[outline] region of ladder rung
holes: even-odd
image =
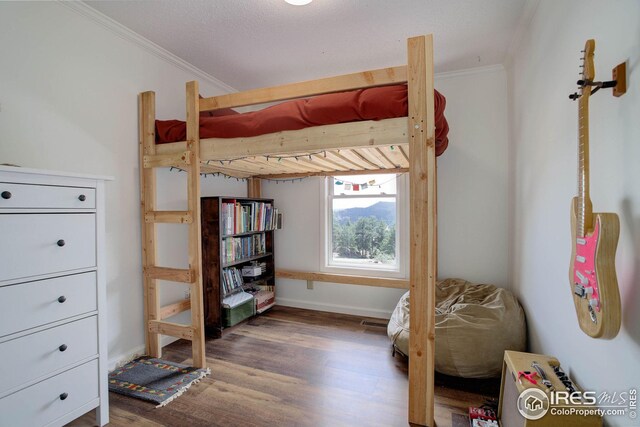
[[[161,307],[159,315],[160,315],[160,319],[165,319],[185,311],[189,310],[191,307],[191,303],[189,299],[186,299],[181,301]]]
[[[148,326],[149,333],[150,332],[189,340],[193,340],[194,334],[194,328],[191,326],[168,322],[154,320],[150,320]]]
[[[192,270],[188,269],[180,269],[154,266],[144,267],[144,273],[148,278],[168,281],[188,283],[192,283],[194,275]]]
[[[167,154],[149,155],[145,155],[143,159],[143,164],[144,168],[170,167],[174,167],[181,168],[189,166],[191,163],[191,151],[186,151],[178,154]]]
[[[145,214],[145,223],[180,223],[189,224],[193,222],[192,215],[190,211],[150,211]]]

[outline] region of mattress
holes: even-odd
[[[202,113],[200,119],[200,139],[249,137],[289,130],[297,130],[309,127],[369,120],[381,120],[407,116],[407,85],[392,85],[324,95],[285,102],[256,111],[240,114],[230,109]],[[442,154],[447,147],[449,126],[444,115],[446,101],[444,96],[435,90],[435,109],[436,155]],[[156,120],[156,141],[159,144],[186,140],[186,125],[184,121],[176,120]]]

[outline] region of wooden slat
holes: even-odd
[[[400,145],[407,143],[407,117],[401,117],[376,121],[364,121],[312,127],[293,131],[286,131],[246,138],[213,138],[201,140],[200,160],[222,160],[263,155],[286,155],[294,153],[309,153],[336,150],[345,150],[353,148],[361,148],[381,146]],[[157,145],[158,154],[180,153],[186,150],[185,141]]]
[[[237,93],[204,98],[200,100],[200,110],[204,111],[245,106],[318,95],[352,90],[370,87],[397,84],[406,82],[406,66],[393,67],[367,71],[344,75],[260,89],[255,89]]]
[[[391,146],[387,147],[382,147],[378,149],[397,167],[408,167],[409,163],[403,155],[401,151],[401,147],[397,146]]]
[[[305,162],[291,158],[281,158],[279,161],[278,158],[267,158],[263,156],[253,156],[245,160],[235,161],[231,164],[234,165],[237,163],[244,163],[253,165],[253,171],[259,171],[256,175],[261,175],[277,173],[299,172],[318,171],[324,170],[320,164],[316,164],[312,162]]]
[[[251,178],[247,180],[247,197],[252,198],[260,198],[261,196],[261,185],[262,181],[258,178]]]
[[[238,178],[242,178],[249,177],[258,173],[262,170],[254,164],[245,161],[232,162],[234,164],[222,166],[217,162],[211,162],[201,162],[200,169],[200,173],[218,173]]]
[[[408,41],[408,103],[410,158],[410,293],[409,388],[409,423],[434,427],[434,367],[435,345],[435,282],[437,274],[436,207],[436,169],[434,111],[433,41],[431,35],[411,38]]]
[[[160,312],[160,319],[164,320],[165,319],[173,316],[185,311],[189,310],[191,306],[191,303],[189,299],[185,299],[178,302],[174,303],[161,307]]]
[[[295,171],[299,172],[302,171],[315,170],[314,168],[288,159],[283,159],[279,161],[276,159],[268,159],[263,156],[254,156],[243,160],[235,161],[231,164],[235,165],[237,163],[251,165],[252,170],[258,171],[258,175],[274,173],[282,173],[288,171]]]
[[[403,156],[407,162],[408,164],[409,162],[409,147],[405,146],[400,146],[400,151]]]
[[[157,239],[155,223],[146,223],[145,218],[146,213],[156,209],[156,174],[154,169],[147,169],[143,167],[144,156],[151,156],[156,154],[155,134],[155,92],[144,92],[139,95],[139,150],[140,174],[141,222],[142,262],[143,270],[156,264],[156,243]],[[158,319],[160,306],[156,290],[156,280],[143,274],[143,297],[144,301],[143,312],[145,322]],[[157,334],[150,334],[145,327],[145,339],[146,353],[154,357],[161,357],[161,347]]]
[[[321,154],[313,157],[312,155],[306,156],[304,155],[299,158],[299,162],[309,165],[309,164],[313,165],[317,165],[321,167],[323,171],[345,170],[349,169],[325,158]],[[311,156],[311,159],[308,157]]]
[[[367,286],[408,289],[410,283],[405,279],[398,279],[374,277],[350,275],[343,275],[327,273],[297,271],[291,270],[276,270],[275,274],[277,278],[289,279],[306,280],[325,282],[344,284],[349,284]]]
[[[189,226],[189,268],[193,273],[193,281],[190,294],[191,300],[191,327],[193,331],[192,344],[192,354],[194,367],[206,368],[204,323],[202,264],[201,222],[200,157],[201,149],[199,135],[199,91],[197,82],[193,81],[186,84],[186,104],[187,150],[191,152],[192,160],[192,167],[188,170],[187,181],[187,198],[188,208],[192,213],[193,221]]]
[[[386,153],[386,151],[390,148],[388,147],[378,147],[374,149],[369,150],[378,154],[375,154],[385,162],[386,167],[397,167],[401,166],[395,163],[394,163]]]
[[[168,281],[184,283],[192,283],[194,279],[194,272],[189,269],[180,269],[163,267],[155,266],[145,266],[144,271],[145,276],[151,279]]]
[[[323,171],[324,169],[322,165],[312,162],[301,162],[294,159],[283,159],[280,161],[272,159],[269,162],[281,163],[285,169],[289,172],[317,171]]]
[[[191,213],[188,211],[150,211],[145,214],[145,223],[192,223],[193,219]]]
[[[351,150],[359,156],[364,159],[377,169],[383,169],[387,167],[384,162],[372,153],[367,149],[360,149],[356,150]]]
[[[275,173],[294,172],[300,172],[318,170],[322,170],[321,165],[309,164],[291,159],[284,158],[279,161],[276,157],[268,159],[263,156],[252,156],[241,159],[234,160],[230,163],[227,161],[208,161],[201,166],[206,169],[210,167],[219,169],[220,172],[233,176],[244,176],[263,175]]]
[[[185,168],[190,165],[190,153],[186,151],[176,155],[172,154],[146,155],[143,158],[143,167],[146,168],[169,167]]]
[[[269,179],[291,179],[315,176],[342,176],[353,175],[376,174],[397,174],[409,172],[409,168],[394,168],[392,169],[366,170],[351,170],[347,171],[315,172],[293,173],[266,175],[256,176],[256,178]]]
[[[351,164],[341,159],[331,155],[331,152],[324,152],[326,153],[317,154],[312,156],[313,161],[319,161],[328,166],[328,170],[345,171],[350,170],[353,168]]]
[[[357,164],[362,169],[368,170],[372,170],[379,169],[379,167],[363,158],[363,157],[352,150],[346,149],[348,150],[341,150],[337,151],[337,155],[342,156],[347,159],[351,162]]]
[[[188,325],[184,325],[170,322],[154,320],[150,320],[148,324],[148,329],[149,333],[165,335],[188,340],[193,340],[195,335],[193,326]]]
[[[328,158],[343,165],[350,170],[360,170],[364,169],[360,164],[356,162],[349,159],[336,151],[327,151],[326,154]]]
[[[376,159],[376,163],[381,164],[383,168],[395,167],[395,165],[384,155],[379,150],[377,146],[376,148],[362,149],[359,151],[367,153],[370,156]]]

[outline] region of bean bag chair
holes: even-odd
[[[501,376],[504,350],[526,351],[526,326],[524,312],[514,295],[507,290],[486,284],[475,284],[459,279],[446,279],[436,284],[435,345],[435,370],[443,374],[467,378],[488,378]],[[402,296],[388,323],[388,335],[396,349],[408,356],[409,338],[409,291]]]

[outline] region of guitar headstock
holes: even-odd
[[[584,55],[582,59],[582,74],[583,80],[588,81],[586,80],[593,81],[595,74],[594,62],[595,40],[591,39],[586,41],[584,51],[583,50]]]
[[[591,39],[586,41],[584,50],[582,51],[583,55],[581,59],[582,62],[580,66],[581,70],[581,78],[578,82],[578,92],[570,95],[570,99],[576,100],[584,96],[589,97],[591,93],[591,87],[590,83],[592,83],[595,76],[594,58],[595,44],[595,40]]]

